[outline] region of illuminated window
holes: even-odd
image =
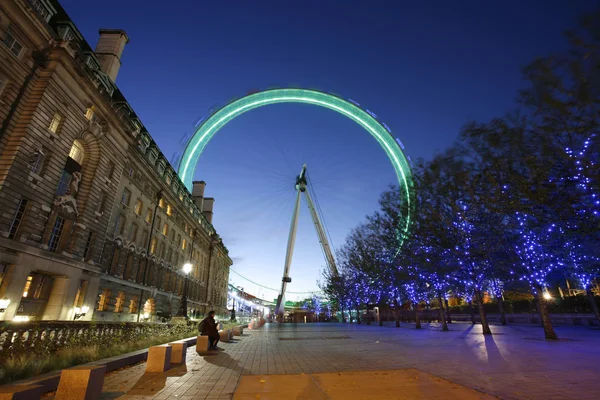
[[[52,133],[56,134],[58,131],[61,125],[62,117],[59,113],[55,113],[49,127],[49,129]]]
[[[153,254],[154,254],[156,250],[157,240],[156,238],[152,238],[150,249],[150,253]]]
[[[109,303],[111,292],[109,289],[103,289],[102,293],[99,296],[99,298],[97,310],[100,311],[104,311],[108,310]]]
[[[22,296],[23,298],[27,298],[28,297],[31,286],[33,280],[33,276],[29,275],[27,278],[27,279],[23,292]]]
[[[143,202],[139,199],[137,199],[136,202],[134,210],[135,214],[140,215],[141,217],[143,206]]]
[[[77,140],[75,140],[72,146],[70,151],[69,156],[72,159],[80,165],[83,165],[84,153],[84,149],[82,143]]]
[[[162,234],[166,237],[168,235],[169,227],[167,223],[166,222],[163,226],[162,230]]]
[[[154,299],[151,298],[146,301],[144,305],[144,310],[143,308],[144,313],[153,314],[155,311],[155,304]]]
[[[136,297],[134,297],[130,300],[129,305],[129,312],[131,313],[135,313],[137,312],[138,302],[138,298]]]
[[[187,246],[187,240],[184,238],[182,242],[182,250],[185,250]]]
[[[124,206],[129,206],[131,195],[131,191],[126,188],[124,188],[121,199],[121,204],[126,205]]]
[[[166,204],[165,200],[162,198],[160,198],[159,203],[159,207],[161,208],[165,208]]]
[[[172,216],[173,210],[172,211],[172,206],[169,204],[168,204],[166,209],[166,213],[168,216]]]
[[[3,42],[8,48],[15,56],[20,57],[21,54],[23,50],[23,45],[16,40],[13,35],[10,29],[6,32],[5,31],[5,36],[3,40]]]
[[[152,219],[152,209],[150,208],[148,208],[146,213],[145,222],[149,224],[151,223]]]
[[[117,296],[115,300],[115,307],[114,312],[118,313],[122,312],[124,307],[125,301],[125,293],[121,291],[119,291]]]
[[[88,107],[90,108],[87,108],[86,113],[85,115],[86,119],[91,120],[94,118],[94,111],[92,107]]]

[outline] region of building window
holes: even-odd
[[[8,239],[12,239],[16,238],[27,207],[28,201],[27,199],[22,198],[19,203],[17,210],[14,216],[9,230],[9,234]]]
[[[128,177],[131,178],[134,176],[134,171],[133,167],[129,167],[128,170]]]
[[[110,180],[114,179],[113,178],[116,166],[115,165],[113,162],[109,162],[108,167],[107,179]]]
[[[129,312],[132,313],[136,313],[138,305],[137,306],[138,301],[138,297],[134,297],[130,300],[129,305]]]
[[[169,227],[167,223],[166,222],[163,226],[162,230],[162,234],[166,237],[168,235]]]
[[[57,113],[55,113],[53,117],[49,126],[49,129],[52,133],[57,134],[61,125],[62,118],[61,114]]]
[[[152,238],[150,249],[150,253],[153,254],[154,254],[156,250],[157,240],[156,238]]]
[[[23,45],[16,40],[13,35],[10,29],[5,33],[5,36],[3,40],[3,42],[8,48],[15,56],[20,57],[21,54],[23,50]]]
[[[130,202],[131,195],[131,191],[126,188],[125,188],[122,194],[121,200],[121,204],[128,207]]]
[[[113,234],[115,236],[122,234],[125,220],[124,216],[120,214],[117,214],[116,216],[114,229]]]
[[[121,291],[119,291],[117,297],[116,296],[115,307],[114,312],[119,313],[123,311],[125,300],[125,293]]]
[[[89,231],[84,250],[83,257],[85,261],[87,261],[91,258],[92,248],[94,236],[93,232]]]
[[[28,297],[31,286],[33,280],[33,276],[31,275],[30,274],[27,278],[25,286],[23,290],[22,298],[26,298]]]
[[[165,244],[163,243],[160,244],[159,250],[158,257],[162,259],[163,257],[164,259],[165,251]]]
[[[180,233],[177,237],[177,245],[178,247],[181,246],[181,237]]]
[[[48,243],[48,247],[49,251],[54,252],[56,251],[61,237],[64,226],[65,221],[62,217],[58,216],[51,231],[50,238]]]
[[[160,229],[161,223],[162,222],[160,217],[157,217],[156,220],[154,229],[156,229],[158,231]]]
[[[30,162],[31,171],[35,174],[41,176],[46,168],[49,152],[46,148],[42,146],[42,147],[34,152],[31,157]]]
[[[175,241],[175,230],[171,230],[171,241]]]
[[[100,213],[101,214],[104,212],[107,195],[106,192],[102,191],[101,190],[99,200],[97,204],[97,207],[96,212]]]
[[[151,223],[152,219],[152,209],[150,208],[148,208],[146,213],[145,222],[149,224]]]
[[[85,115],[86,119],[91,120],[89,121],[93,120],[94,116],[94,112],[93,107],[88,107]]]
[[[45,22],[49,21],[52,15],[51,11],[49,11],[45,4],[40,0],[28,0],[28,1],[33,9],[36,10],[39,15]]]
[[[8,77],[7,79],[4,75],[0,74],[0,95],[1,95],[6,87],[8,82]]]
[[[166,260],[167,262],[171,262],[172,258],[172,249],[170,246],[167,250]]]
[[[77,140],[75,140],[72,146],[70,151],[69,156],[72,159],[80,165],[83,165],[84,155],[84,149],[82,143]]]
[[[148,243],[148,231],[144,231],[142,235],[141,245],[144,246],[144,250],[145,249]]]
[[[136,240],[138,228],[137,224],[131,224],[128,235],[128,239],[130,242],[134,242]]]
[[[136,202],[134,209],[135,214],[141,216],[143,208],[143,202],[139,199],[137,199]]]
[[[168,216],[172,216],[173,212],[172,207],[170,204],[168,204],[166,209],[166,213]]]
[[[182,242],[182,250],[186,250],[187,244],[187,240],[184,238]]]
[[[103,289],[102,293],[99,296],[98,306],[97,311],[104,311],[108,310],[109,303],[111,291],[108,289]]]
[[[159,203],[159,207],[162,209],[164,209],[166,205],[166,203],[164,199],[162,198],[160,198]]]

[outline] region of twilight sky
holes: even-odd
[[[175,0],[153,7],[143,0],[105,0],[92,6],[87,1],[65,0],[60,2],[93,48],[96,44],[98,28],[124,28],[131,40],[125,49],[117,84],[168,158],[182,149],[181,140],[208,111],[252,90],[290,86],[320,89],[354,99],[377,115],[404,144],[411,159],[428,158],[452,143],[463,124],[473,119],[483,121],[513,108],[517,90],[524,85],[519,70],[531,59],[566,46],[561,32],[574,25],[580,12],[593,10],[596,2],[584,0],[430,1],[426,2],[335,0],[257,0],[209,1]],[[332,111],[308,105],[282,104],[256,109],[237,118],[222,129],[200,158],[195,178],[207,181],[206,195],[216,197],[214,224],[234,259],[230,281],[263,298],[275,299],[277,290],[264,289],[239,277],[235,272],[270,288],[279,289],[294,198],[294,179],[305,162],[335,248],[341,245],[349,231],[377,208],[378,195],[396,180],[392,166],[374,139],[353,122]],[[317,289],[316,282],[325,264],[307,208],[303,205],[288,290],[298,292]],[[288,299],[304,296],[290,293]]]

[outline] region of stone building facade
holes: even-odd
[[[122,30],[102,30],[95,51],[89,46],[59,3],[53,0],[1,0],[0,9],[0,320],[62,320],[157,321],[176,313],[187,282],[181,266],[192,263],[192,270],[187,277],[188,311],[204,312],[209,308],[225,312],[231,258],[212,224],[213,199],[204,197],[205,182],[195,182],[191,194],[185,187],[115,83],[121,63],[121,55],[129,38]]]

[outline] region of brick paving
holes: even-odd
[[[231,399],[242,375],[295,374],[315,374],[331,372],[393,370],[414,368],[475,390],[505,399],[598,399],[597,383],[600,379],[600,330],[586,327],[557,327],[557,332],[563,340],[556,342],[545,342],[541,328],[530,326],[492,326],[493,336],[483,337],[480,326],[461,323],[450,324],[451,332],[442,332],[437,324],[423,324],[425,329],[415,330],[414,325],[404,324],[401,328],[343,324],[303,324],[267,325],[257,330],[247,330],[235,342],[219,344],[226,350],[215,355],[200,356],[190,347],[186,365],[175,367],[165,373],[144,374],[145,362],[106,376],[102,398],[171,400],[212,399]]]

